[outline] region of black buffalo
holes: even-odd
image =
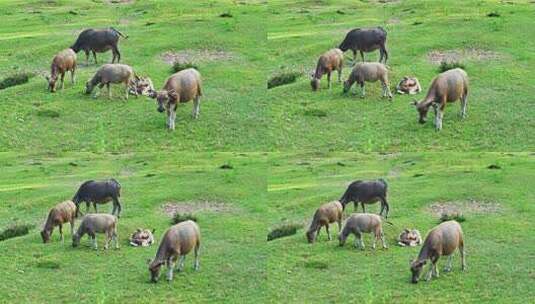
[[[97,212],[97,204],[104,204],[113,201],[113,207],[112,214],[113,216],[117,210],[117,215],[119,218],[122,208],[119,200],[121,187],[118,181],[112,178],[112,179],[101,181],[90,180],[83,183],[78,190],[72,200],[76,206],[76,215],[80,215],[79,207],[80,203],[85,202],[86,204],[86,212],[88,212],[91,203],[93,204],[96,214]]]
[[[124,37],[126,40],[127,37],[117,30],[113,28],[109,28],[105,29],[87,29],[81,32],[76,41],[70,48],[76,53],[82,50],[86,53],[86,65],[88,64],[89,52],[92,52],[96,65],[97,63],[96,52],[102,53],[111,49],[113,54],[112,63],[114,63],[115,59],[119,62],[121,57],[118,47],[119,36]]]
[[[380,56],[379,63],[384,59],[385,65],[388,58],[388,53],[386,49],[386,45],[387,33],[382,27],[377,27],[375,28],[359,28],[351,30],[346,36],[342,43],[340,44],[339,49],[344,52],[348,50],[352,50],[354,59],[356,62],[356,54],[359,50],[361,55],[363,62],[364,60],[364,56],[363,52],[371,52],[380,49]]]
[[[372,204],[381,201],[381,210],[379,214],[382,215],[383,211],[386,209],[385,219],[386,217],[387,219],[389,211],[389,207],[388,203],[386,199],[388,185],[384,179],[377,179],[379,180],[363,181],[356,181],[350,184],[340,200],[339,200],[345,210],[345,205],[353,201],[355,210],[357,209],[359,201],[360,202],[364,213],[365,209],[364,204]]]

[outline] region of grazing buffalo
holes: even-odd
[[[365,181],[356,181],[350,184],[345,192],[339,201],[345,209],[347,203],[353,202],[356,211],[359,201],[360,202],[364,213],[366,213],[365,209],[364,204],[372,204],[381,201],[381,210],[379,214],[380,216],[386,208],[385,218],[387,218],[389,211],[389,207],[388,203],[386,199],[387,193],[387,182],[383,179],[377,179],[379,180]]]
[[[111,49],[113,54],[112,63],[114,63],[116,58],[119,63],[121,56],[118,47],[119,36],[124,37],[126,40],[128,37],[124,35],[113,27],[105,29],[87,29],[80,33],[75,43],[70,47],[76,54],[82,49],[86,55],[86,65],[88,64],[89,52],[92,52],[96,65],[97,63],[96,52],[102,53]]]
[[[72,200],[76,206],[76,215],[78,216],[80,212],[80,207],[79,206],[81,202],[86,202],[86,212],[88,212],[90,204],[92,203],[96,213],[98,213],[97,204],[104,204],[113,201],[113,205],[112,216],[117,210],[117,217],[119,217],[122,209],[119,201],[121,186],[118,181],[112,178],[112,179],[101,181],[90,180],[83,183],[78,190]]]
[[[356,55],[357,51],[360,51],[362,61],[364,61],[364,56],[363,52],[370,52],[380,49],[380,56],[379,63],[384,59],[384,63],[386,64],[388,57],[386,46],[387,32],[381,27],[377,27],[375,28],[359,28],[351,30],[346,36],[342,43],[340,44],[339,49],[343,51],[352,50],[353,54],[353,60],[356,61]]]
[[[460,116],[462,120],[466,117],[467,99],[469,87],[469,82],[467,73],[459,67],[442,73],[435,77],[429,89],[425,98],[419,102],[415,100],[412,103],[416,108],[419,114],[419,123],[424,124],[427,119],[427,114],[430,107],[433,107],[435,114],[435,127],[436,131],[440,131],[442,128],[442,122],[445,108],[447,103],[451,103],[460,100],[461,107]]]
[[[432,264],[431,264],[425,278],[428,282],[433,277],[439,277],[439,273],[437,267],[437,262],[441,256],[448,256],[447,264],[444,270],[446,272],[451,271],[453,254],[457,248],[460,252],[461,262],[461,269],[463,272],[466,268],[463,233],[460,224],[453,220],[442,223],[431,230],[426,237],[424,244],[420,251],[419,256],[415,260],[410,263],[410,267],[412,275],[411,280],[412,283],[418,283],[423,267],[430,259]]]

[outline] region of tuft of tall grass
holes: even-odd
[[[12,238],[25,235],[29,233],[29,232],[33,227],[33,225],[24,223],[20,223],[16,222],[11,224],[5,229],[0,232],[0,241],[3,241]]]
[[[445,72],[445,71],[457,68],[465,69],[465,65],[463,63],[455,61],[453,62],[442,61],[438,69],[439,73]]]
[[[30,78],[34,76],[32,73],[26,72],[19,72],[5,78],[0,81],[0,90],[10,87],[26,83],[28,82]]]
[[[288,71],[286,72],[281,72],[273,76],[268,80],[267,84],[267,88],[270,89],[275,87],[284,85],[295,82],[302,74],[301,72],[293,71]]]
[[[297,223],[285,223],[271,230],[269,234],[267,236],[267,241],[275,240],[275,239],[284,237],[297,234],[297,230],[301,229],[304,225]]]
[[[196,222],[198,221],[197,217],[192,214],[188,213],[180,214],[182,213],[176,212],[172,218],[171,222],[172,224],[173,225],[189,220]]]

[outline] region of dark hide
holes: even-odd
[[[119,199],[120,195],[121,186],[114,178],[102,181],[95,181],[93,180],[87,181],[82,184],[72,200],[76,206],[76,217],[80,214],[79,206],[81,202],[86,202],[86,212],[87,212],[92,202],[96,213],[97,211],[96,204],[104,204],[113,201],[113,207],[112,214],[113,216],[117,210],[117,217],[119,217],[122,209]]]
[[[386,181],[382,179],[370,181],[356,181],[350,184],[340,200],[340,202],[345,210],[345,205],[353,201],[355,210],[357,209],[359,201],[365,213],[365,210],[364,204],[372,204],[381,201],[381,210],[379,214],[380,216],[386,208],[385,218],[387,218],[389,211],[389,207],[388,203],[386,199],[387,193],[387,185]]]
[[[384,63],[386,64],[388,57],[388,53],[386,49],[387,32],[381,27],[377,27],[375,28],[365,28],[361,29],[359,28],[351,30],[346,36],[344,40],[339,47],[344,53],[348,50],[352,50],[353,54],[353,60],[356,61],[356,54],[359,50],[364,63],[364,56],[363,52],[370,52],[380,49],[380,56],[379,63],[384,59]]]
[[[119,35],[126,39],[127,37],[114,28],[109,28],[107,29],[89,29],[85,30],[79,35],[77,40],[71,47],[75,53],[77,53],[82,50],[86,53],[86,65],[88,62],[89,52],[92,52],[96,64],[97,64],[96,53],[100,53],[105,52],[111,49],[113,54],[112,63],[114,63],[116,58],[119,63],[121,56],[118,47]]]

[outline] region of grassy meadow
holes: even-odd
[[[275,146],[281,149],[293,150],[305,147],[335,151],[442,151],[446,150],[465,151],[522,151],[535,148],[535,138],[529,134],[534,127],[532,97],[535,92],[535,76],[531,72],[535,67],[534,43],[535,33],[531,30],[534,4],[529,1],[381,1],[343,1],[270,1],[268,12],[270,23],[267,36],[268,43],[269,73],[274,74],[284,71],[302,71],[306,75],[293,84],[269,90],[271,131]],[[392,104],[381,98],[380,83],[366,84],[366,99],[354,94],[342,95],[342,85],[336,83],[336,76],[331,90],[327,89],[326,75],[322,80],[320,93],[311,91],[309,75],[315,68],[318,57],[324,52],[339,45],[348,31],[355,27],[381,26],[387,30],[387,42],[390,85],[392,92],[403,75],[416,76],[421,83],[423,92],[415,96],[395,95]],[[460,53],[459,58],[465,65],[471,84],[468,100],[467,119],[462,122],[459,116],[460,103],[450,104],[446,107],[441,134],[436,134],[431,120],[425,125],[418,124],[416,111],[410,103],[414,98],[423,99],[433,78],[438,72],[438,65],[430,62],[429,53],[438,54]],[[346,79],[350,73],[353,54],[348,50],[342,78]],[[377,61],[380,55],[376,52],[364,54],[367,61]],[[499,13],[500,17],[486,17],[491,12]]]
[[[32,225],[28,234],[0,241],[0,303],[478,303],[525,303],[533,299],[535,238],[533,231],[535,168],[534,106],[535,34],[532,30],[534,1],[469,0],[465,1],[273,0],[132,1],[128,0],[0,0],[0,88],[7,77],[22,73],[34,74],[27,83],[0,89],[0,238],[13,223]],[[118,41],[123,63],[131,65],[139,76],[149,76],[158,90],[172,73],[173,57],[197,65],[204,83],[199,120],[191,119],[192,103],[179,104],[175,132],[165,129],[165,114],[158,113],[156,102],[147,97],[124,99],[122,86],[112,85],[114,98],[109,101],[105,88],[97,99],[83,93],[86,84],[100,65],[111,61],[111,52],[97,54],[98,66],[79,52],[75,85],[66,74],[65,89],[50,93],[44,76],[49,74],[51,60],[57,52],[72,45],[82,29],[111,27],[129,36]],[[392,102],[380,98],[380,83],[366,84],[366,99],[352,93],[344,95],[335,75],[330,91],[325,77],[318,92],[311,91],[309,75],[323,52],[338,46],[350,29],[382,25],[387,31],[391,91],[404,75],[417,76],[424,92],[414,96],[395,95]],[[353,180],[381,178],[388,182],[391,226],[384,225],[388,249],[371,250],[371,236],[365,235],[365,251],[354,249],[352,236],[341,249],[335,240],[328,242],[324,230],[315,245],[306,243],[305,232],[317,207],[326,202],[338,199]],[[60,244],[57,228],[50,244],[43,244],[39,233],[51,207],[72,197],[84,180],[113,178],[121,182],[123,212],[119,222],[120,249],[103,250],[104,237],[98,234],[99,250],[95,253],[84,236],[80,248],[72,248],[69,224],[64,226],[65,244]],[[453,271],[433,281],[410,285],[409,261],[417,256],[420,248],[400,248],[394,240],[404,227],[417,228],[423,236],[439,222],[441,207],[463,212],[468,271],[461,273],[456,253]],[[172,208],[197,216],[202,236],[200,272],[193,272],[193,254],[188,256],[184,273],[176,273],[174,281],[150,284],[147,260],[153,258],[165,229],[171,226]],[[458,59],[466,68],[471,83],[466,121],[459,120],[459,103],[447,105],[441,133],[434,130],[432,113],[426,125],[419,125],[411,99],[423,99],[442,57]],[[156,244],[147,248],[129,247],[128,238],[137,227],[155,229]],[[267,242],[268,233],[285,224],[300,226],[296,234]],[[269,79],[285,72],[300,74],[295,82],[267,89]],[[351,51],[345,54],[343,81],[349,74],[353,63]],[[364,54],[367,61],[378,60],[377,52]],[[111,204],[99,206],[99,213],[111,212]],[[379,204],[366,207],[368,212],[378,212]],[[354,210],[349,204],[345,218]],[[337,237],[336,224],[330,230]]]
[[[29,155],[23,158],[10,152],[0,155],[3,173],[0,179],[0,227],[7,227],[11,222],[30,223],[36,227],[27,235],[0,242],[1,302],[34,303],[69,302],[73,299],[82,303],[172,303],[191,302],[260,303],[357,302],[373,303],[436,302],[486,302],[523,303],[532,296],[533,273],[530,265],[535,247],[532,218],[534,156],[529,154],[489,153],[413,153],[395,154],[319,153],[277,153],[268,155],[251,153],[184,153],[178,158],[171,153],[150,154],[144,153],[122,155],[79,153]],[[383,176],[389,184],[390,220],[395,226],[384,226],[388,249],[371,250],[369,234],[364,239],[367,248],[362,252],[353,248],[353,237],[341,249],[335,240],[328,242],[324,230],[315,244],[308,244],[304,235],[315,209],[324,202],[338,199],[352,180]],[[92,250],[84,237],[79,248],[71,248],[69,225],[64,227],[66,242],[62,246],[56,229],[51,243],[43,245],[39,233],[49,208],[58,202],[70,198],[84,179],[114,177],[122,184],[123,211],[119,224],[120,249],[103,250],[103,237],[98,234],[99,252]],[[430,208],[436,204],[458,206],[463,212],[468,271],[460,273],[458,254],[454,257],[454,271],[428,283],[410,284],[409,260],[417,256],[419,248],[400,248],[394,240],[404,227],[418,228],[423,235],[438,222],[439,214]],[[150,284],[146,261],[154,256],[162,234],[171,224],[163,206],[169,203],[189,207],[198,218],[202,233],[201,266],[199,273],[192,270],[193,256],[187,257],[185,272],[176,275],[170,284],[163,277],[158,284]],[[128,246],[128,236],[138,227],[155,228],[156,244],[146,249]],[[297,223],[304,227],[295,235],[266,242],[267,232],[284,223]],[[111,212],[111,204],[100,206],[100,212]],[[367,207],[368,212],[378,212],[378,204]],[[330,231],[335,237],[339,231],[335,224]],[[354,210],[349,205],[345,217]],[[220,169],[225,163],[232,169]],[[439,263],[441,270],[445,262],[443,258]],[[500,169],[488,169],[492,164]]]
[[[34,151],[158,151],[162,150],[256,151],[265,146],[266,104],[263,97],[265,91],[264,52],[260,51],[265,43],[265,28],[255,20],[266,10],[254,1],[242,5],[229,1],[138,1],[121,4],[111,4],[107,1],[40,1],[0,1],[0,15],[5,25],[0,28],[0,75],[5,76],[20,70],[38,73],[29,83],[0,91],[0,117],[3,127],[0,137],[0,150],[7,151],[19,150]],[[119,46],[122,56],[121,62],[132,66],[137,74],[151,77],[156,89],[160,89],[167,77],[171,75],[171,64],[165,62],[162,56],[169,52],[189,54],[195,61],[204,79],[204,97],[201,102],[200,119],[191,119],[192,103],[178,106],[176,132],[167,132],[165,128],[165,115],[157,112],[155,101],[146,97],[132,98],[126,101],[119,85],[114,87],[114,99],[110,101],[104,91],[97,100],[82,93],[86,81],[91,78],[100,65],[111,61],[111,52],[97,54],[98,66],[92,61],[85,67],[85,52],[78,53],[77,84],[73,87],[68,76],[64,91],[53,94],[46,91],[47,84],[44,75],[50,73],[50,63],[57,52],[72,45],[81,31],[86,28],[98,28],[112,26],[130,37],[119,41]],[[232,18],[218,17],[225,12],[231,12]]]
[[[0,183],[0,225],[2,229],[12,222],[32,223],[36,226],[28,235],[0,242],[0,302],[27,303],[127,303],[239,302],[245,299],[250,302],[263,300],[262,282],[266,280],[265,234],[268,227],[263,219],[267,209],[264,199],[266,186],[265,177],[258,172],[266,172],[264,157],[259,154],[208,153],[204,154],[183,153],[178,157],[168,153],[152,154],[99,155],[69,153],[56,156],[36,155],[22,159],[12,153],[0,155],[0,162],[3,172]],[[79,248],[72,248],[69,224],[64,226],[65,244],[60,243],[57,229],[52,233],[52,243],[43,244],[39,232],[52,205],[73,196],[82,181],[94,178],[114,177],[121,183],[123,212],[118,227],[120,249],[103,250],[104,238],[97,234],[99,249],[96,253],[85,236]],[[153,258],[164,231],[171,226],[171,216],[164,213],[163,205],[168,203],[190,206],[203,206],[203,210],[195,209],[202,237],[199,273],[193,271],[193,256],[187,256],[185,271],[176,275],[173,283],[167,283],[164,275],[158,284],[150,284],[147,260]],[[138,227],[156,229],[155,236],[157,244],[147,248],[133,247],[128,244],[129,235]],[[111,212],[111,204],[100,206],[99,212]],[[219,169],[224,164],[230,165],[233,169]]]
[[[388,199],[390,206],[389,220],[394,226],[383,225],[388,249],[371,250],[371,238],[370,234],[364,236],[365,251],[353,248],[353,237],[349,237],[344,247],[339,247],[337,239],[329,242],[323,229],[318,242],[312,245],[307,243],[303,230],[294,236],[273,241],[268,244],[268,298],[281,302],[304,303],[316,302],[327,303],[522,303],[535,296],[531,286],[534,280],[531,265],[535,248],[532,217],[534,213],[533,174],[535,167],[533,155],[462,153],[408,153],[393,155],[338,153],[327,154],[305,153],[292,155],[282,154],[269,158],[268,197],[272,226],[281,221],[309,223],[316,209],[321,203],[339,199],[352,180],[384,177],[389,185]],[[467,253],[467,271],[461,274],[459,253],[455,254],[452,273],[441,272],[441,278],[428,282],[423,281],[416,285],[410,283],[409,261],[418,255],[420,247],[398,247],[395,240],[404,227],[417,228],[423,236],[438,223],[439,215],[428,209],[435,204],[459,206],[467,220],[461,223],[465,237],[465,249]],[[379,204],[367,206],[367,212],[379,212]],[[337,224],[333,224],[330,231],[335,237],[338,233]],[[353,205],[348,205],[345,211],[346,218],[353,211]],[[444,267],[446,258],[439,260],[439,272]],[[492,164],[502,169],[487,169]]]

